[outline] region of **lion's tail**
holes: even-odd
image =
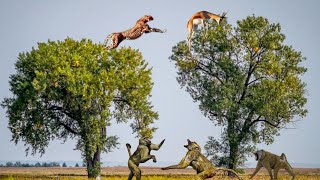
[[[224,168],[216,168],[215,171],[219,170],[231,172],[236,175],[239,180],[241,180],[240,176],[233,170],[232,169]]]
[[[126,145],[128,152],[130,158],[131,156],[131,145],[128,143],[126,143]]]

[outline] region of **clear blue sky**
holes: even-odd
[[[86,37],[97,43],[102,42],[107,35],[113,32],[125,30],[131,27],[142,15],[149,14],[155,18],[149,24],[150,26],[168,30],[166,34],[152,33],[144,35],[139,40],[122,42],[120,46],[129,46],[140,49],[145,59],[153,69],[153,79],[155,83],[152,93],[152,102],[160,117],[155,125],[159,128],[155,134],[153,142],[158,142],[163,138],[167,139],[162,149],[154,153],[159,161],[165,161],[178,162],[185,153],[184,145],[187,138],[197,141],[203,147],[209,135],[218,137],[221,131],[202,115],[197,106],[190,97],[179,85],[176,80],[176,70],[173,63],[168,58],[171,54],[171,48],[178,42],[186,39],[187,35],[186,23],[193,13],[202,10],[218,13],[228,11],[228,21],[233,25],[239,20],[253,14],[266,17],[272,22],[279,22],[282,27],[282,31],[287,37],[286,42],[302,53],[308,59],[304,64],[309,70],[302,78],[307,84],[307,94],[308,102],[306,106],[309,112],[306,118],[294,125],[295,129],[289,129],[281,131],[281,136],[276,138],[274,144],[267,146],[262,144],[257,146],[276,153],[286,152],[289,161],[297,163],[311,163],[315,164],[320,162],[320,145],[319,141],[320,115],[319,107],[320,77],[319,44],[320,20],[320,1],[272,0],[267,1],[245,0],[238,1],[230,0],[219,1],[215,0],[137,0],[133,1],[117,0],[94,0],[90,1],[80,0],[57,0],[53,1],[41,0],[20,1],[16,0],[1,0],[0,5],[0,99],[11,96],[8,84],[9,76],[15,72],[14,65],[19,52],[28,51],[39,42],[50,40],[62,40],[69,37],[79,40]],[[37,160],[41,161],[76,160],[81,160],[80,152],[74,150],[75,142],[71,140],[64,144],[60,141],[53,141],[47,149],[46,153],[42,157],[38,155],[25,157],[23,142],[16,145],[10,141],[11,135],[7,127],[8,120],[4,110],[0,107],[0,160]],[[111,153],[102,155],[102,161],[127,161],[128,156],[125,147],[125,142],[129,142],[135,147],[137,143],[128,124],[115,124],[109,129],[109,133],[120,137],[120,146]],[[253,157],[248,160],[253,162]]]

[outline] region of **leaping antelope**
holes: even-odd
[[[188,33],[188,37],[187,37],[189,49],[191,48],[191,39],[193,35],[194,32],[192,31],[194,30],[196,31],[199,24],[202,24],[205,29],[206,27],[206,21],[210,20],[211,19],[215,20],[218,24],[225,18],[227,13],[225,12],[222,13],[222,15],[218,15],[205,11],[200,11],[192,15],[187,24]]]

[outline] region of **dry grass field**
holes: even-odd
[[[68,168],[0,168],[0,180],[70,180],[86,180],[86,168],[73,168]],[[142,167],[143,180],[191,180],[195,179],[195,171],[191,169],[162,171],[160,168],[150,167]],[[108,167],[102,169],[102,180],[126,180],[129,172],[127,167]],[[298,169],[294,169],[297,175],[296,180],[320,180],[320,169],[307,169],[302,168]],[[266,170],[262,169],[254,179],[255,180],[269,180]],[[287,180],[291,179],[285,171],[281,171],[280,174],[279,180]],[[246,174],[240,176],[245,180],[249,179],[249,175],[253,172],[254,169],[246,169]],[[219,175],[211,180],[215,180],[232,179],[222,175]]]

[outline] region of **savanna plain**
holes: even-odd
[[[49,168],[35,167],[31,168],[1,167],[0,170],[0,180],[70,180],[84,180],[88,179],[86,176],[86,168],[76,168],[72,167],[64,168]],[[155,167],[142,167],[142,179],[145,180],[196,180],[195,173],[194,169],[189,168],[182,170],[173,170],[163,171],[159,168]],[[102,169],[102,180],[126,180],[129,172],[127,167],[106,167]],[[295,168],[295,172],[297,175],[295,179],[300,180],[320,180],[320,168]],[[266,180],[270,179],[266,170],[262,168],[257,175],[252,180]],[[250,175],[255,170],[252,168],[245,169],[245,174],[241,174],[241,178],[245,180],[249,179]],[[281,175],[277,178],[280,180],[289,180],[292,178],[283,170],[278,173]],[[222,174],[218,174],[217,176],[210,180],[236,179],[234,178],[230,178]]]

